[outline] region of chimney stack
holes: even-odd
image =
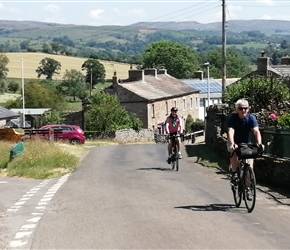
[[[203,80],[203,71],[199,69],[197,70],[199,71],[195,71],[194,74],[194,78],[199,78],[197,79]]]
[[[158,70],[158,74],[167,74],[167,70],[163,68]]]
[[[145,68],[144,70],[144,74],[147,75],[151,75],[155,77],[156,79],[157,77],[157,69],[153,68]]]
[[[269,61],[270,61],[268,57],[265,57],[265,51],[261,51],[261,55],[257,60],[257,71],[262,74],[265,75],[267,75],[269,65]]]
[[[115,69],[114,74],[112,78],[113,85],[116,85],[117,83],[117,73]]]
[[[144,70],[140,69],[130,69],[128,72],[129,77],[129,81],[137,81],[142,80],[144,83]]]
[[[290,58],[286,53],[281,59],[281,65],[290,65]]]

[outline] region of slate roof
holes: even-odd
[[[24,109],[25,115],[41,115],[45,112],[51,110],[50,108],[26,108]],[[18,113],[22,113],[23,111],[23,109],[9,109],[12,111]]]
[[[198,93],[200,91],[186,84],[180,80],[171,76],[167,74],[158,74],[157,77],[150,75],[145,75],[143,80],[126,82],[126,80],[119,85],[145,99],[149,100],[153,100],[170,98],[187,95],[194,93]]]
[[[14,118],[19,116],[18,114],[12,111],[1,106],[0,107],[0,120],[2,120],[10,118]]]
[[[290,74],[290,66],[288,65],[272,65],[267,69],[281,76],[289,76]]]
[[[288,65],[268,65],[267,68],[267,70],[271,72],[273,75],[277,77],[290,76],[290,66]],[[238,83],[240,81],[248,78],[252,76],[261,75],[265,75],[265,73],[260,72],[257,70],[255,70],[246,75],[234,82],[234,83]]]

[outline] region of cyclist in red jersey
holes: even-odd
[[[172,107],[171,109],[171,113],[167,118],[165,122],[165,130],[166,134],[170,136],[174,135],[182,133],[181,132],[181,124],[180,119],[177,114],[178,110],[176,107]],[[167,161],[170,165],[171,161],[172,147],[172,144],[171,139],[168,144],[168,159]],[[180,160],[182,157],[180,150],[180,137],[177,138],[177,142],[178,154]]]

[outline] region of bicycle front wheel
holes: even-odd
[[[179,157],[177,149],[176,150],[175,154],[176,164],[176,171],[180,170],[179,169]]]
[[[255,206],[256,198],[256,181],[254,171],[250,166],[247,166],[245,173],[244,180],[245,186],[244,190],[245,204],[248,211],[250,213],[252,212]]]
[[[242,199],[242,195],[241,186],[240,180],[237,185],[232,185],[232,190],[235,204],[237,208],[240,207]]]

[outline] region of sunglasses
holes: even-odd
[[[248,110],[248,107],[240,107],[237,109],[242,111],[243,110],[246,110],[244,111]]]

